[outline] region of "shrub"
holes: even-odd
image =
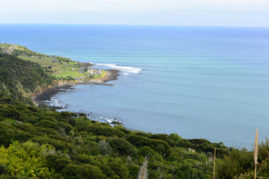
[[[128,137],[128,141],[134,145],[139,147],[142,146],[147,146],[151,147],[151,148],[165,156],[169,155],[170,151],[170,146],[165,141],[158,139],[150,139],[142,136],[136,135],[132,135]]]
[[[154,156],[155,155],[155,151],[151,148],[148,146],[142,146],[144,147],[140,147],[139,150],[139,155],[144,156],[144,157],[147,156],[150,158]]]
[[[15,142],[15,143],[10,145],[8,148],[4,148],[3,145],[0,149],[0,165],[4,166],[4,170],[6,174],[13,176],[24,176],[33,177],[50,178],[54,174],[53,173],[46,165],[46,161],[42,154],[44,150],[51,148],[53,147],[44,145],[40,146],[34,143],[30,142],[21,143]]]
[[[72,151],[73,147],[71,144],[60,140],[58,140],[44,136],[37,136],[32,138],[33,141],[41,144],[49,144],[53,146],[58,150],[65,151]]]
[[[109,167],[113,170],[116,176],[113,177],[118,177],[122,179],[126,179],[130,178],[128,176],[128,170],[125,166],[115,162],[111,162],[110,164],[109,162]]]
[[[90,165],[90,164],[77,165],[75,164],[68,164],[63,170],[62,172],[64,177],[66,178],[75,179],[81,178],[82,179],[100,179],[105,178],[105,177],[102,172],[98,167]]]
[[[221,178],[234,178],[232,177],[238,176],[242,173],[245,173],[248,169],[252,169],[254,168],[253,159],[253,153],[251,152],[244,151],[232,150],[230,154],[225,156],[223,160],[218,164],[217,173],[220,179]]]
[[[81,131],[88,131],[86,132],[94,134],[96,135],[111,136],[111,137],[114,136],[124,136],[124,134],[120,129],[116,128],[114,128],[106,124],[102,124],[98,123],[94,124],[93,122],[93,124],[89,124],[82,126],[78,126],[78,130]]]
[[[132,155],[136,153],[136,150],[134,146],[130,143],[124,139],[122,138],[112,137],[114,138],[110,138],[108,141],[112,147],[112,148],[118,152],[122,155]]]
[[[169,135],[170,140],[176,145],[178,145],[179,142],[183,140],[179,135],[173,133]]]
[[[63,155],[59,155],[55,154],[54,155],[50,155],[46,156],[47,163],[50,168],[55,170],[57,172],[61,172],[61,170],[63,170],[71,161],[70,159]]]
[[[0,125],[0,145],[9,146],[12,142],[17,140],[20,141],[24,142],[25,141],[31,137],[31,135],[27,132],[22,131],[17,129],[13,126],[8,124],[6,124],[3,122],[1,122]]]
[[[112,149],[109,143],[104,140],[100,140],[98,144],[98,147],[102,155],[110,155],[112,153]]]

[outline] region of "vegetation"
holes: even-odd
[[[99,73],[95,73],[93,74],[89,71],[98,71],[91,68],[92,64],[88,63],[80,63],[67,58],[57,56],[53,56],[45,55],[40,53],[34,52],[25,47],[19,45],[9,44],[1,44],[0,42],[0,54],[7,54],[16,56],[23,60],[33,62],[38,64],[42,67],[48,69],[46,70],[52,73],[50,74],[56,78],[56,79],[65,80],[86,80],[90,78],[92,79],[99,78],[104,76],[106,72],[107,71],[103,70]]]
[[[2,147],[0,150],[0,162],[2,174],[6,176],[51,177],[66,178],[136,178],[146,155],[149,159],[148,169],[150,178],[162,176],[166,178],[187,176],[190,178],[209,178],[211,175],[211,164],[207,158],[212,155],[205,151],[198,152],[190,150],[186,147],[184,143],[196,146],[188,140],[181,139],[177,134],[165,135],[156,135],[140,132],[130,131],[121,126],[112,127],[107,124],[95,122],[83,117],[77,117],[77,114],[66,112],[60,113],[49,109],[45,110],[30,106],[18,102],[15,104],[10,104],[4,103],[0,104],[0,143]],[[209,143],[211,148],[218,145]],[[227,148],[219,148],[220,152]]]
[[[35,89],[52,85],[55,79],[48,73],[39,65],[35,63],[21,60],[15,56],[9,55],[0,55],[0,83],[1,81],[0,88],[0,97],[8,96],[12,99],[17,99],[27,103],[31,103],[30,94],[35,91]]]
[[[120,125],[112,126],[87,119],[86,115],[67,112],[60,112],[50,109],[43,109],[36,107],[30,103],[29,95],[24,95],[34,91],[38,87],[52,84],[55,77],[46,69],[35,63],[22,60],[13,55],[2,54],[0,58],[0,79],[1,83],[0,110],[0,178],[94,178],[136,178],[144,173],[150,178],[212,178],[212,154],[215,147],[217,152],[216,167],[216,178],[253,178],[254,172],[253,152],[242,149],[227,148],[221,143],[212,143],[204,139],[184,139],[176,134],[154,134],[128,130]],[[257,168],[257,177],[269,178],[269,142],[267,141],[259,146],[259,152]]]

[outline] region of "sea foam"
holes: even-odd
[[[142,69],[141,68],[137,68],[129,66],[119,66],[115,64],[95,64],[98,66],[102,66],[107,67],[112,69],[116,69],[121,71],[125,74],[123,75],[126,75],[130,73],[138,74]]]

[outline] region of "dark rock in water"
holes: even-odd
[[[66,107],[62,106],[50,106],[50,108],[55,110],[64,109]]]
[[[86,117],[88,116],[84,113],[78,113],[78,116],[81,117]]]

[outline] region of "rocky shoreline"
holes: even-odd
[[[113,85],[111,84],[105,83],[109,81],[117,80],[117,79],[119,75],[119,71],[117,70],[106,70],[106,74],[103,78],[97,79],[92,79],[76,81],[71,81],[59,82],[57,85],[48,87],[49,88],[43,88],[39,90],[34,93],[32,93],[31,98],[33,102],[36,106],[46,106],[46,103],[45,105],[44,101],[48,101],[50,100],[52,96],[56,95],[58,92],[62,92],[66,91],[70,89],[75,85],[82,84],[89,84],[108,85]]]

